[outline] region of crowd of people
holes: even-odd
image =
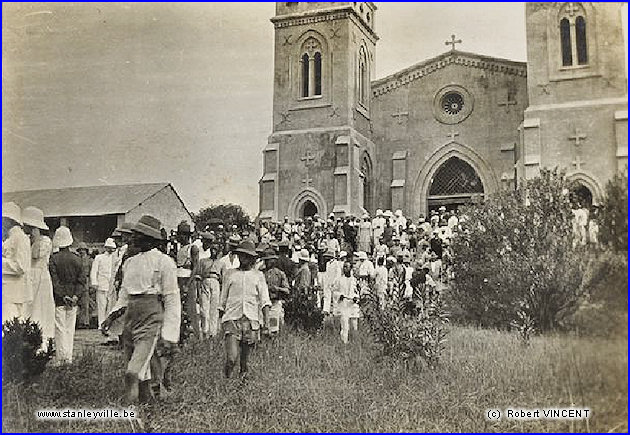
[[[439,291],[450,278],[451,244],[466,217],[443,207],[413,221],[400,211],[377,210],[374,216],[314,216],[292,221],[286,216],[282,222],[260,222],[257,227],[218,226],[195,229],[184,220],[170,238],[158,219],[147,215],[135,223],[122,223],[104,242],[99,254],[92,259],[84,242],[75,245],[70,229],[61,225],[50,239],[42,210],[30,206],[22,210],[15,203],[4,203],[3,211],[3,321],[28,318],[40,324],[44,350],[54,342],[56,363],[71,363],[76,323],[87,325],[94,313],[106,344],[119,344],[126,352],[128,363],[125,380],[127,398],[131,401],[160,395],[170,385],[169,366],[178,344],[189,336],[202,340],[221,335],[225,338],[225,376],[231,378],[237,363],[243,376],[248,373],[247,360],[253,345],[263,337],[277,337],[284,323],[284,302],[294,294],[307,293],[315,297],[317,306],[339,330],[341,340],[346,344],[362,316],[359,303],[363,291],[374,291],[381,309],[387,309],[391,300],[401,297],[412,302]],[[576,226],[576,235],[584,232]],[[589,227],[588,238],[595,232]]]

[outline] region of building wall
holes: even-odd
[[[152,215],[161,221],[162,225],[169,234],[172,229],[176,229],[178,224],[183,220],[185,220],[192,224],[192,219],[189,213],[181,202],[173,188],[169,185],[143,201],[141,204],[126,213],[124,219],[125,222],[136,222],[144,215]]]
[[[373,138],[377,151],[377,198],[383,208],[400,209],[412,216],[427,212],[426,196],[431,176],[444,160],[451,156],[460,157],[476,169],[484,183],[484,192],[489,193],[514,182],[514,151],[518,138],[518,128],[523,119],[523,112],[528,104],[524,63],[499,61],[455,52],[455,54],[447,54],[424,66],[388,80],[379,81],[372,103],[374,130]],[[464,98],[464,110],[471,110],[464,119],[443,117],[440,96],[452,90],[459,92]],[[413,78],[417,71],[423,71],[423,77]]]

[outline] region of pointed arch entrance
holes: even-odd
[[[367,152],[364,152],[361,161],[361,170],[362,192],[362,203],[364,210],[369,213],[373,213],[374,209],[373,200],[373,175],[372,162]]]
[[[304,218],[318,214],[321,216],[325,216],[327,214],[326,201],[319,191],[311,187],[309,187],[304,189],[294,196],[290,202],[287,212],[287,216],[294,220],[297,218]]]
[[[456,208],[461,205],[467,204],[472,202],[474,198],[479,198],[483,196],[484,190],[483,184],[478,174],[472,166],[463,160],[457,157],[450,157],[443,163],[439,167],[431,179],[427,199],[428,211],[444,206],[448,209]]]
[[[318,214],[318,208],[317,206],[314,202],[310,200],[305,200],[301,208],[301,210],[300,217],[303,218],[312,217],[317,214]]]
[[[431,196],[431,207],[439,207],[440,202],[448,208],[453,208],[460,204],[490,195],[499,190],[499,183],[493,171],[482,156],[474,147],[454,141],[450,141],[437,149],[427,157],[418,174],[413,185],[411,202],[413,216],[429,213],[429,197]],[[467,183],[463,184],[469,188],[461,192],[453,192],[453,190],[463,190],[460,184],[461,189],[454,189],[453,186],[458,186],[457,181],[452,181],[451,190],[445,194],[441,195],[435,194],[430,196],[431,188],[439,170],[452,158],[457,158],[471,167],[481,183],[482,193],[470,192],[476,184],[471,182],[472,177],[466,176]],[[451,180],[453,172],[444,170],[443,175],[444,179],[450,179],[447,175],[451,173]],[[454,160],[448,166],[452,168],[451,164],[458,161]],[[458,163],[455,168],[464,166]],[[469,174],[467,167],[463,172]]]

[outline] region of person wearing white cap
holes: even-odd
[[[115,241],[111,238],[107,238],[104,244],[105,252],[96,256],[92,264],[90,275],[90,286],[96,291],[97,316],[99,328],[107,317],[107,303],[108,293],[112,284],[112,270],[113,254],[116,249]]]
[[[16,317],[22,319],[29,318],[31,303],[33,298],[30,275],[31,263],[31,246],[29,238],[22,229],[22,213],[20,207],[12,202],[2,204],[2,301],[3,323]]]
[[[45,222],[42,210],[34,207],[26,207],[22,213],[23,223],[29,234],[32,242],[31,249],[32,254],[31,265],[31,279],[33,294],[33,302],[31,308],[31,320],[40,324],[42,335],[42,350],[48,349],[49,340],[53,340],[55,336],[55,305],[53,295],[53,287],[49,269],[49,262],[52,251],[52,240],[45,234],[49,229]]]
[[[72,362],[75,330],[76,325],[77,309],[79,298],[82,294],[86,284],[82,263],[78,255],[72,253],[69,249],[74,240],[68,227],[60,226],[56,231],[54,237],[54,243],[59,247],[59,251],[51,256],[49,266],[53,287],[53,292],[55,303],[55,338],[57,350],[56,356],[59,362]]]
[[[368,258],[367,254],[363,250],[356,253],[357,260],[358,258],[359,264],[357,274],[357,278],[367,280],[369,281],[373,279],[375,274],[375,269],[373,263]]]

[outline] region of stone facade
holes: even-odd
[[[620,4],[584,3],[538,3],[526,5],[528,54],[528,63],[495,58],[457,50],[454,37],[451,50],[385,78],[373,81],[376,42],[375,23],[376,8],[372,2],[278,2],[273,22],[275,31],[273,129],[263,154],[263,175],[260,181],[260,218],[277,220],[315,214],[357,215],[380,208],[400,209],[415,217],[443,204],[450,208],[516,185],[518,179],[536,176],[541,167],[563,167],[592,192],[594,202],[599,201],[605,181],[627,165],[627,100]],[[574,44],[571,53],[576,65],[566,65],[558,22],[566,16],[573,33],[564,35],[583,40],[581,48]]]

